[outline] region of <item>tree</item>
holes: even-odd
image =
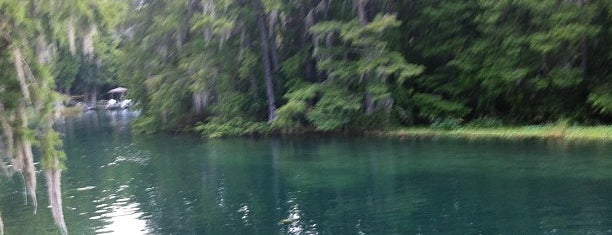
[[[132,97],[139,101],[144,114],[136,124],[137,129],[147,131],[172,130],[191,130],[195,125],[204,135],[251,134],[255,132],[334,131],[377,128],[390,124],[426,124],[445,119],[461,122],[486,117],[503,120],[509,123],[544,123],[565,117],[580,122],[596,122],[609,120],[608,72],[605,68],[610,59],[593,51],[609,51],[604,41],[609,37],[609,4],[604,1],[526,1],[508,0],[493,2],[476,0],[446,1],[346,0],[342,1],[244,0],[190,0],[171,2],[149,0],[134,2],[132,17],[122,26],[124,39],[117,49],[121,52],[121,81],[130,87]]]
[[[43,11],[43,7],[32,1],[5,1],[0,3],[0,8],[10,10],[0,13],[2,46],[0,46],[2,74],[3,79],[0,84],[3,90],[0,97],[0,120],[2,135],[3,154],[12,165],[11,169],[6,167],[5,161],[0,161],[5,172],[22,174],[25,180],[25,186],[36,212],[37,199],[36,194],[36,178],[32,148],[34,141],[41,151],[43,167],[45,169],[50,201],[54,218],[62,233],[67,233],[62,213],[60,183],[59,178],[61,173],[62,161],[65,156],[61,150],[61,140],[56,132],[52,128],[54,113],[54,107],[57,97],[53,91],[55,83],[49,73],[50,51],[47,35],[44,30],[50,26],[44,24],[40,19],[50,13]]]
[[[363,110],[364,115],[371,115],[378,110],[390,111],[394,103],[389,88],[401,83],[422,72],[423,67],[408,63],[400,52],[391,50],[385,40],[388,31],[396,30],[400,23],[393,14],[378,14],[374,19],[370,20],[365,8],[372,4],[367,1],[355,1],[357,11],[355,16],[348,15],[349,21],[328,20],[320,22],[312,26],[309,31],[314,35],[314,46],[313,57],[317,58],[317,70],[327,73],[327,78],[319,88],[321,92],[320,100],[306,116],[318,129],[327,131],[341,129],[348,124],[360,120],[359,115],[354,115],[359,110]],[[294,116],[297,114],[281,108],[285,115]],[[305,96],[291,95],[287,98],[301,99]],[[295,102],[305,102],[298,100],[289,100],[287,104],[295,105]],[[304,87],[305,91],[313,90],[309,85]],[[363,102],[363,105],[357,105],[353,102]],[[306,96],[311,100],[316,97]],[[344,109],[346,112],[337,112]],[[289,117],[283,117],[285,121]],[[355,95],[360,93],[364,95]]]
[[[40,150],[42,167],[45,171],[50,206],[55,222],[63,234],[67,234],[67,229],[63,218],[60,181],[65,155],[62,149],[62,140],[52,126],[56,116],[56,105],[60,97],[55,91],[57,85],[54,76],[61,77],[57,81],[58,88],[68,91],[73,81],[80,62],[74,58],[58,58],[58,45],[67,44],[71,55],[75,55],[74,30],[70,23],[67,30],[61,26],[75,19],[87,18],[89,23],[102,22],[100,18],[94,19],[91,8],[97,13],[115,1],[105,1],[101,3],[90,1],[72,1],[73,5],[61,5],[65,2],[49,1],[9,1],[0,1],[0,41],[0,63],[2,78],[0,82],[0,145],[4,158],[0,163],[2,169],[9,174],[17,173],[23,175],[27,192],[36,213],[37,199],[36,194],[37,182],[35,174],[33,147]],[[86,56],[93,56],[94,25],[83,37],[83,51]],[[98,17],[104,17],[104,14],[94,14]],[[6,162],[10,162],[11,167],[6,166]]]

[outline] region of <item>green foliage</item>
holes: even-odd
[[[141,117],[136,120],[132,122],[132,127],[134,131],[138,133],[149,134],[154,133],[160,130],[161,129],[157,126],[160,121],[159,120],[156,116],[150,115],[142,115],[142,117]]]
[[[243,54],[243,59],[241,60],[241,64],[238,71],[238,76],[243,79],[246,79],[253,75],[253,70],[255,70],[258,60],[257,55],[253,52],[250,50],[246,50]]]
[[[373,131],[381,131],[398,127],[398,120],[391,112],[383,110],[378,110],[369,115],[365,115],[361,114],[355,117],[351,121],[347,130],[356,133],[366,132]]]
[[[66,48],[62,48],[59,53],[60,55],[56,59],[54,69],[54,75],[56,79],[57,87],[60,91],[64,91],[68,90],[73,87],[73,84],[77,78],[77,75],[81,66],[81,60],[77,57],[70,54]]]
[[[344,80],[363,82],[366,76],[375,76],[371,80],[384,80],[391,76],[396,76],[400,83],[423,72],[424,67],[408,63],[406,61],[400,53],[388,49],[387,44],[381,37],[381,33],[391,29],[397,28],[400,24],[394,15],[385,14],[383,15],[377,15],[374,20],[366,25],[361,25],[356,19],[348,22],[330,21],[320,23],[315,25],[310,28],[310,32],[322,38],[326,35],[337,33],[342,41],[347,44],[342,46],[340,50],[336,48],[319,48],[314,51],[315,55],[322,54],[328,58],[318,63],[319,68],[324,71],[328,71],[332,77],[337,77]],[[357,59],[346,59],[346,55],[351,52],[360,55]],[[344,57],[341,59],[333,59],[340,56]]]
[[[257,123],[285,133],[313,130],[330,132],[382,128],[398,121],[403,124],[432,124],[452,127],[452,120],[464,120],[472,126],[497,127],[502,122],[481,117],[494,117],[512,124],[553,122],[564,116],[586,123],[609,122],[610,107],[609,88],[611,45],[603,43],[612,39],[610,12],[612,6],[606,1],[503,0],[499,1],[467,0],[463,1],[441,0],[403,1],[369,1],[364,6],[362,1],[294,1],[272,0],[244,1],[212,0],[183,2],[151,1],[133,8],[122,28],[131,30],[119,40],[106,40],[110,52],[99,55],[119,55],[111,64],[121,66],[119,72],[100,68],[92,70],[83,60],[74,84],[96,84],[79,81],[87,71],[100,78],[102,71],[120,78],[120,82],[130,89],[130,95],[143,110],[143,118],[134,125],[159,130],[191,129],[198,122],[205,136],[259,132],[248,123]],[[70,84],[71,69],[60,66],[66,75],[61,81]],[[274,111],[277,117],[263,125]]]
[[[287,103],[277,110],[277,117],[273,123],[273,127],[276,128],[282,129],[283,132],[288,133],[292,132],[300,128],[305,120],[307,111],[313,107],[310,107],[313,100],[317,97],[321,90],[321,86],[317,84],[310,84],[286,94]]]
[[[537,139],[546,140],[551,139],[558,140],[562,139],[566,141],[597,141],[608,142],[612,141],[612,127],[608,126],[594,126],[590,127],[580,126],[575,126],[563,127],[558,130],[564,130],[560,133],[552,130],[558,127],[549,125],[533,125],[529,126],[494,128],[462,128],[449,131],[445,130],[435,130],[427,128],[411,128],[386,132],[385,135],[407,137],[445,137],[449,138],[476,139],[501,139],[514,140]]]
[[[60,175],[66,155],[63,151],[61,136],[52,128],[56,111],[56,103],[60,101],[60,95],[53,90],[71,91],[78,83],[96,86],[101,84],[99,75],[104,74],[97,69],[104,61],[97,56],[94,49],[97,39],[94,32],[113,30],[115,25],[109,25],[110,19],[107,14],[111,14],[108,8],[104,8],[107,4],[114,3],[125,6],[121,1],[110,0],[102,1],[39,1],[27,0],[21,1],[9,0],[0,2],[0,78],[0,142],[3,158],[0,163],[3,168],[9,169],[6,163],[10,162],[11,172],[18,172],[23,176],[26,192],[35,208],[37,204],[35,154],[40,156],[41,164],[46,173],[48,195],[53,217],[62,234],[68,234],[63,217],[61,203]],[[81,37],[83,55],[77,54],[76,41],[77,36]],[[114,8],[112,13],[120,12],[120,8]],[[83,20],[74,23],[73,19]],[[63,27],[68,24],[75,27]]]
[[[460,119],[452,118],[440,118],[438,119],[433,119],[435,120],[431,123],[430,127],[435,130],[455,130],[461,128],[461,121]]]
[[[310,121],[317,130],[326,131],[339,130],[347,127],[347,125],[359,115],[359,111],[361,107],[362,100],[344,89],[335,87],[324,90],[322,96],[315,106],[314,109],[306,114],[307,119]]]
[[[200,123],[196,125],[195,130],[199,132],[203,137],[208,138],[215,138],[236,136],[255,135],[264,135],[268,133],[270,127],[266,123],[249,121],[243,118],[239,117],[234,118],[221,120],[221,119],[214,118],[205,123],[206,124]]]
[[[302,80],[304,76],[302,70],[302,66],[307,63],[308,55],[303,52],[300,52],[288,58],[282,62],[280,69],[281,73],[291,82],[298,83]],[[300,87],[301,84],[294,84],[290,83],[286,85],[288,86],[290,91],[295,87]]]
[[[273,125],[276,128],[282,128],[283,132],[288,133],[301,127],[301,121],[304,117],[306,112],[307,107],[305,102],[301,101],[288,101],[287,103],[277,110],[277,118],[274,120]]]
[[[318,130],[331,130],[345,128],[348,123],[353,122],[361,123],[350,128],[355,129],[360,129],[365,127],[378,126],[367,120],[376,120],[380,123],[387,123],[390,116],[385,114],[391,111],[394,103],[391,88],[405,83],[409,79],[421,74],[424,70],[423,66],[408,63],[401,53],[390,48],[386,39],[390,32],[394,32],[401,24],[393,14],[379,14],[367,24],[362,24],[363,20],[355,19],[348,21],[326,21],[313,25],[309,31],[315,35],[317,41],[325,46],[315,47],[314,55],[323,58],[317,62],[318,69],[326,72],[337,85],[325,87],[332,90],[334,86],[346,86],[348,93],[356,94],[350,103],[340,103],[341,99],[333,99],[327,100],[324,95],[315,107],[333,107],[337,105],[341,107],[351,107],[342,112],[335,112],[339,114],[349,114],[343,120],[331,118],[327,113],[334,108],[319,109],[315,108],[312,113],[307,114],[309,119]],[[335,45],[328,44],[329,36],[337,35],[342,43]],[[375,111],[383,111],[373,118]],[[357,110],[366,111],[364,116]],[[359,99],[361,104],[354,102]],[[364,100],[363,96],[370,97]]]
[[[420,108],[420,114],[423,116],[431,119],[452,117],[459,118],[463,117],[469,113],[470,109],[461,103],[445,100],[441,97],[436,95],[422,93],[418,93],[413,96],[412,100],[415,102],[416,106]]]
[[[601,91],[592,93],[589,96],[588,100],[592,105],[594,107],[599,110],[600,113],[605,114],[612,114],[612,94],[609,89],[602,89]]]
[[[65,169],[64,161],[68,158],[62,148],[63,146],[61,138],[59,133],[51,129],[47,129],[42,135],[39,140],[40,146],[41,151],[44,155],[42,159],[42,165],[44,169]]]
[[[284,4],[283,2],[285,1],[277,0],[261,0],[262,5],[266,12],[274,11],[278,11],[282,9]]]
[[[413,52],[423,57],[425,66],[429,68],[424,77],[411,84],[421,89],[470,106],[472,114],[501,116],[515,122],[528,122],[551,121],[564,114],[582,112],[586,99],[579,94],[589,93],[585,85],[593,82],[602,84],[603,75],[593,72],[601,70],[601,65],[590,65],[592,58],[601,58],[593,49],[603,35],[602,31],[610,21],[600,21],[598,17],[604,17],[598,9],[610,7],[601,1],[578,2],[572,1],[527,1],[506,0],[497,2],[483,1],[422,1],[416,5],[415,11],[418,15],[414,19],[399,17],[407,22],[406,28],[410,33],[406,39],[415,43]]]
[[[540,89],[553,88],[557,88],[561,89],[566,88],[570,88],[579,85],[583,80],[582,71],[577,68],[556,68],[551,70],[548,78],[540,78],[534,82],[535,86]]]
[[[475,128],[493,128],[502,127],[504,123],[500,120],[495,118],[487,117],[482,117],[475,119],[466,124],[466,127]]]

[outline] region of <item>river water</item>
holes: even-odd
[[[64,213],[70,234],[401,234],[612,234],[612,146],[602,143],[580,143],[528,141],[401,140],[397,139],[324,137],[202,140],[196,136],[172,135],[132,136],[128,122],[135,116],[132,112],[92,112],[58,123],[57,128],[64,134],[65,148],[68,158],[62,180]],[[6,234],[58,234],[47,206],[43,172],[39,172],[39,206],[37,215],[32,215],[33,207],[24,205],[23,184],[19,177],[2,178],[0,200]]]

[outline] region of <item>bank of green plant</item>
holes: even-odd
[[[493,128],[502,127],[503,125],[503,121],[495,118],[487,117],[481,117],[471,121],[465,125],[466,127],[475,128]]]
[[[242,118],[237,117],[229,120],[220,120],[216,119],[210,120],[205,123],[200,123],[196,125],[195,130],[201,134],[205,138],[215,138],[226,137],[243,136],[266,135],[271,132],[270,127],[265,123],[249,121]]]
[[[406,128],[379,133],[380,135],[404,138],[427,138],[438,137],[451,138],[474,139],[505,139],[510,140],[533,139],[542,139],[580,141],[612,141],[612,126],[571,126],[564,124],[552,124],[548,125],[537,125],[512,127],[479,128],[471,127],[467,127],[451,130],[444,130],[421,127]]]
[[[445,118],[443,119],[436,119],[430,124],[430,128],[434,129],[435,130],[453,130],[461,128],[461,121],[460,119],[452,118]]]

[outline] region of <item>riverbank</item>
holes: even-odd
[[[601,141],[612,142],[612,126],[598,126],[588,127],[568,126],[549,125],[545,126],[533,126],[511,127],[481,128],[468,128],[468,127],[451,130],[445,130],[422,127],[407,128],[380,132],[379,135],[386,136],[404,138],[423,138],[442,137],[472,139],[538,139],[551,139],[581,141]]]

